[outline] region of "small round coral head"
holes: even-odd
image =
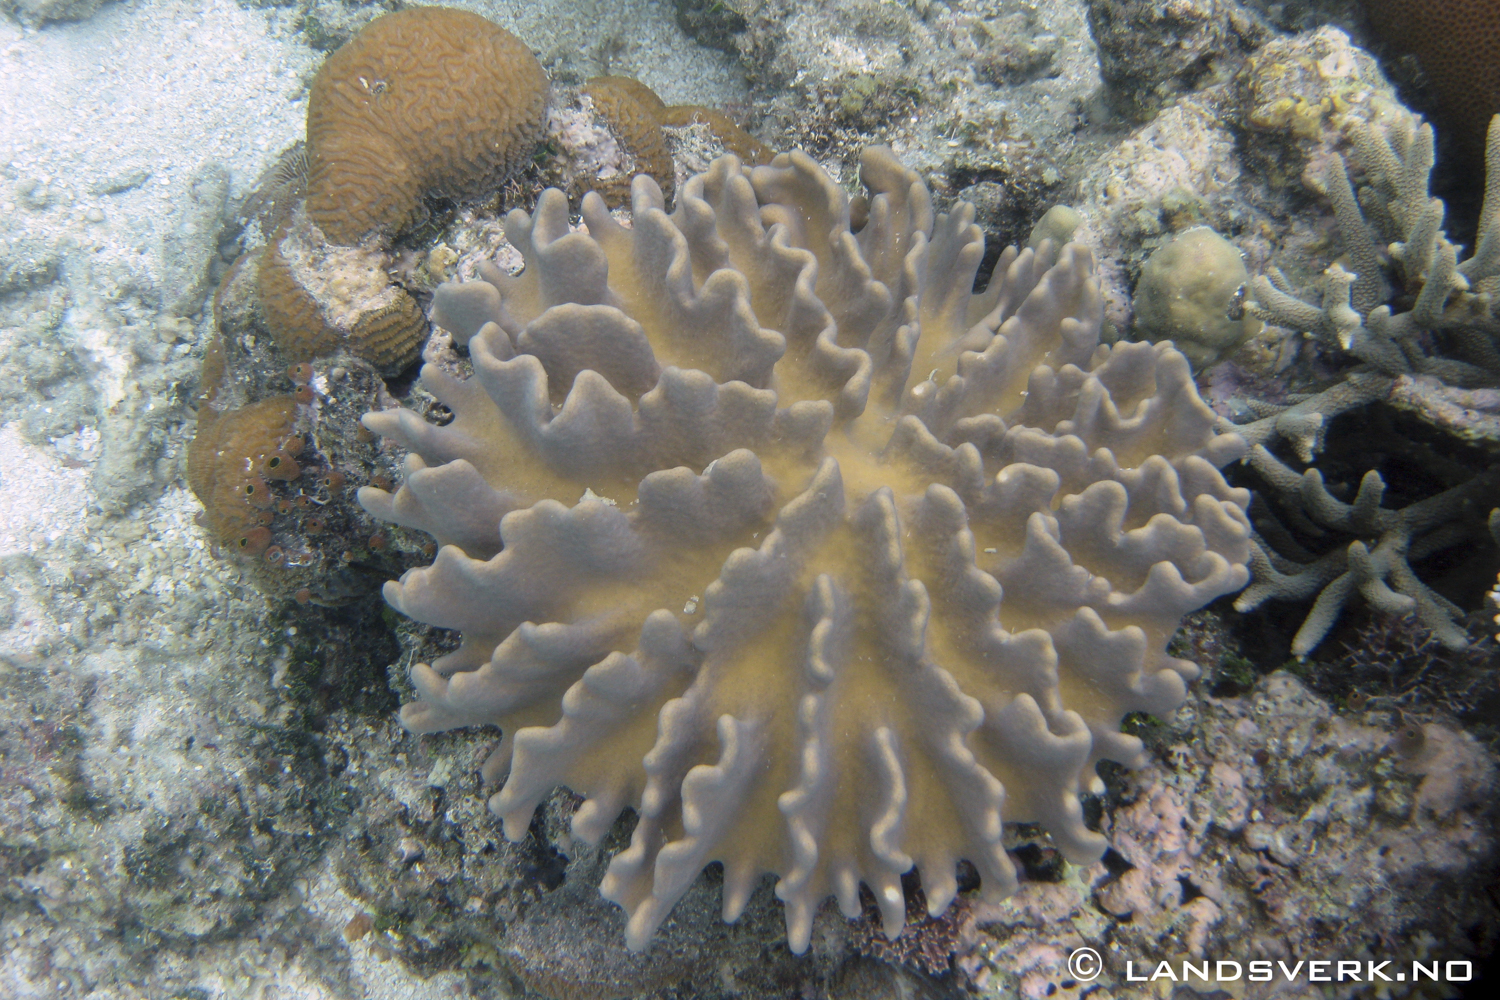
[[[1195,370],[1202,370],[1231,355],[1261,331],[1262,321],[1245,315],[1238,294],[1249,279],[1239,248],[1210,228],[1201,226],[1183,231],[1158,247],[1145,262],[1132,300],[1136,337],[1155,343],[1170,341],[1187,357]]]

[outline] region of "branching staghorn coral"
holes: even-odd
[[[400,491],[360,490],[372,514],[435,534],[442,546],[434,563],[386,585],[386,600],[406,615],[463,632],[458,650],[411,672],[419,697],[401,717],[417,733],[494,723],[504,735],[483,773],[504,785],[489,803],[512,839],[524,838],[537,803],[560,783],[584,796],[572,831],[596,844],[627,806],[640,814],[629,847],[612,859],[601,892],[628,910],[627,944],[641,949],[706,864],[723,862],[723,916],[735,920],[764,872],[777,875],[792,950],[807,949],[816,907],[831,893],[850,919],[861,914],[860,883],[872,890],[889,937],[906,922],[902,875],[916,867],[932,915],[956,896],[956,862],[972,861],[991,899],[1017,884],[1001,839],[1003,821],[1037,821],[1074,862],[1097,860],[1106,842],[1086,826],[1078,798],[1096,761],[1142,762],[1142,743],[1118,730],[1125,713],[1174,709],[1198,668],[1165,652],[1182,615],[1247,582],[1249,492],[1227,486],[1217,469],[1244,451],[1196,394],[1186,359],[1168,345],[1098,343],[1103,304],[1086,248],[1005,250],[985,293],[972,293],[984,242],[968,203],[938,215],[921,180],[881,147],[865,152],[860,175],[868,193],[853,199],[800,152],[750,170],[728,155],[682,185],[672,214],[649,176],[634,179],[630,228],[618,224],[595,193],[582,200],[583,231],[570,229],[566,197],[549,189],[532,215],[512,211],[505,229],[526,270],[439,288],[434,318],[470,350],[474,375],[463,381],[429,364],[422,384],[456,415],[439,428],[402,409],[368,414],[365,425],[410,451]]]
[[[1369,124],[1352,122],[1349,130],[1372,183],[1365,189],[1364,210],[1354,195],[1344,162],[1330,165],[1324,180],[1355,274],[1336,263],[1324,274],[1317,303],[1300,297],[1275,267],[1250,282],[1246,313],[1361,359],[1362,367],[1322,393],[1302,397],[1289,406],[1256,405],[1256,420],[1233,428],[1254,446],[1282,437],[1294,445],[1302,462],[1310,462],[1321,447],[1326,423],[1340,413],[1383,398],[1397,403],[1413,394],[1397,382],[1427,377],[1458,388],[1500,384],[1500,200],[1500,116],[1495,119],[1490,133],[1486,189],[1475,254],[1459,264],[1457,248],[1440,232],[1444,204],[1428,195],[1428,178],[1433,166],[1432,129],[1411,116],[1398,119],[1388,137]],[[1379,243],[1389,238],[1388,252],[1413,290],[1420,289],[1412,311],[1396,314],[1380,303],[1385,293]],[[1424,331],[1442,330],[1465,358],[1433,357],[1422,339]],[[1289,364],[1302,337],[1292,339],[1281,364]]]
[[[1500,470],[1490,470],[1434,496],[1396,510],[1380,506],[1386,483],[1373,469],[1364,475],[1352,503],[1342,501],[1329,492],[1318,469],[1309,469],[1298,475],[1257,443],[1247,459],[1288,506],[1304,516],[1303,526],[1315,532],[1324,529],[1362,537],[1344,546],[1337,546],[1318,557],[1306,551],[1270,513],[1257,513],[1251,563],[1254,581],[1235,602],[1236,609],[1246,613],[1268,600],[1297,600],[1316,596],[1312,609],[1292,641],[1292,653],[1303,658],[1321,642],[1353,595],[1359,593],[1378,611],[1400,615],[1412,613],[1448,648],[1461,648],[1469,642],[1464,629],[1455,623],[1466,612],[1418,580],[1409,563],[1471,539],[1476,533],[1464,518],[1484,509],[1483,499],[1500,487]]]
[[[1486,189],[1474,255],[1460,263],[1459,250],[1440,230],[1445,206],[1428,194],[1428,178],[1433,166],[1433,132],[1413,116],[1402,116],[1385,133],[1370,124],[1354,121],[1348,127],[1369,181],[1362,199],[1355,198],[1344,162],[1331,163],[1323,178],[1354,273],[1336,264],[1323,277],[1320,304],[1300,299],[1276,269],[1251,281],[1246,311],[1262,320],[1312,337],[1352,354],[1383,376],[1431,375],[1458,387],[1500,384],[1500,175],[1500,115],[1491,122],[1486,165]],[[1380,269],[1382,240],[1408,288],[1417,293],[1412,310],[1397,314],[1383,304],[1387,289]],[[1419,340],[1424,331],[1444,330],[1460,358],[1432,357]]]
[[[1309,464],[1322,449],[1327,426],[1334,417],[1387,396],[1392,388],[1392,380],[1381,375],[1356,372],[1349,375],[1342,381],[1319,393],[1293,396],[1290,403],[1274,404],[1256,400],[1245,400],[1247,407],[1256,419],[1237,426],[1227,419],[1221,420],[1221,430],[1238,432],[1250,446],[1267,444],[1280,437],[1291,444],[1302,462]]]
[[[1224,420],[1221,430],[1235,429],[1252,445],[1251,462],[1290,505],[1301,505],[1314,525],[1375,538],[1372,549],[1359,540],[1313,559],[1279,525],[1255,538],[1254,581],[1235,606],[1246,611],[1268,599],[1317,599],[1292,644],[1296,655],[1307,655],[1334,624],[1345,602],[1360,592],[1376,609],[1401,613],[1414,611],[1444,644],[1464,645],[1467,636],[1451,620],[1463,613],[1416,579],[1408,562],[1457,543],[1470,533],[1457,519],[1470,506],[1494,501],[1500,479],[1489,473],[1397,512],[1378,507],[1384,484],[1377,472],[1367,473],[1352,506],[1330,496],[1314,469],[1299,476],[1275,460],[1262,446],[1279,437],[1290,442],[1303,463],[1313,462],[1331,418],[1379,399],[1415,412],[1463,436],[1484,437],[1491,423],[1478,418],[1475,391],[1500,383],[1500,115],[1492,121],[1489,135],[1486,189],[1475,253],[1464,262],[1440,229],[1445,206],[1427,192],[1435,154],[1432,129],[1411,115],[1398,117],[1387,132],[1357,120],[1348,127],[1369,183],[1356,199],[1344,161],[1332,163],[1323,178],[1354,273],[1335,263],[1323,276],[1320,304],[1300,299],[1276,269],[1252,281],[1246,312],[1356,356],[1363,363],[1334,386],[1284,406],[1252,405],[1257,420],[1237,427]],[[1397,314],[1381,303],[1388,291],[1381,269],[1382,241],[1406,286],[1417,293],[1412,310]],[[1439,330],[1461,358],[1432,355],[1429,334]]]

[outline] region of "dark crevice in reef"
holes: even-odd
[[[319,720],[333,710],[341,710],[364,716],[384,716],[399,708],[399,697],[387,682],[387,667],[401,657],[401,649],[391,629],[386,626],[383,601],[374,596],[340,607],[288,604],[279,609],[278,623],[289,638],[289,657],[285,685],[291,701],[305,713],[310,727],[320,729]]]

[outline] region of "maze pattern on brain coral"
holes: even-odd
[[[651,89],[633,79],[603,75],[587,80],[582,91],[591,99],[596,113],[618,137],[625,150],[634,160],[634,168],[624,175],[605,180],[592,180],[593,188],[612,206],[627,201],[632,175],[645,172],[652,176],[670,198],[674,177],[673,159],[660,121],[667,107]]]
[[[555,189],[505,224],[526,268],[438,289],[434,318],[471,351],[471,379],[425,367],[422,384],[456,414],[441,428],[402,408],[367,414],[366,426],[408,449],[405,481],[395,494],[365,487],[359,499],[376,516],[431,532],[442,545],[434,562],[386,585],[386,600],[410,617],[463,632],[458,650],[411,672],[418,696],[401,717],[417,733],[493,723],[504,734],[484,773],[504,785],[490,802],[511,839],[524,838],[536,805],[558,784],[582,794],[572,831],[596,844],[627,806],[639,815],[629,847],[612,859],[601,891],[628,911],[627,944],[641,949],[706,864],[723,862],[723,917],[736,919],[764,872],[776,874],[792,949],[805,950],[818,904],[832,894],[847,917],[859,915],[861,882],[873,892],[888,936],[904,926],[903,874],[916,866],[932,914],[954,900],[958,860],[973,862],[991,899],[1016,888],[1001,823],[1038,822],[1074,862],[1097,860],[1106,842],[1084,824],[1079,793],[1097,786],[1096,761],[1141,762],[1141,742],[1118,731],[1125,713],[1172,711],[1197,667],[1165,652],[1182,615],[1246,583],[1248,491],[1228,487],[1217,469],[1244,451],[1238,436],[1217,434],[1183,356],[1165,344],[1098,344],[1103,304],[1086,248],[1005,250],[985,292],[972,291],[984,244],[969,204],[935,216],[927,188],[883,147],[865,153],[856,200],[800,152],[748,171],[731,155],[686,182],[671,215],[654,181],[635,179],[630,229],[615,221],[598,195],[584,197],[580,230]]]
[[[326,322],[319,304],[297,279],[281,250],[281,245],[287,234],[285,229],[278,231],[262,251],[256,275],[259,300],[273,339],[286,357],[294,361],[305,361],[331,353],[338,348],[341,338],[340,332]]]
[[[266,325],[281,352],[292,361],[304,361],[329,355],[342,348],[388,374],[396,374],[417,359],[428,332],[426,318],[409,293],[387,276],[384,254],[367,246],[354,248],[325,244],[300,211],[277,232],[261,253],[256,276],[258,296]]]
[[[768,163],[772,155],[769,148],[741,128],[732,118],[718,110],[694,105],[668,107],[656,93],[639,81],[625,77],[601,76],[586,81],[582,91],[593,103],[595,114],[608,125],[634,160],[634,169],[625,174],[603,179],[585,179],[586,187],[599,193],[612,208],[629,200],[631,176],[636,173],[648,173],[664,190],[664,195],[670,199],[675,181],[674,161],[663,127],[683,128],[696,124],[704,124],[727,151],[752,164]]]
[[[317,73],[308,96],[307,145],[309,168],[307,210],[330,241],[351,245],[373,232],[395,233],[419,218],[425,194],[459,197],[479,196],[528,160],[541,134],[549,84],[541,66],[520,39],[478,15],[443,7],[417,7],[377,18],[331,56]]]

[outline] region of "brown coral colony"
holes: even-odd
[[[751,165],[767,164],[773,155],[771,149],[746,132],[727,115],[715,109],[691,105],[669,107],[648,87],[633,79],[614,76],[600,76],[586,81],[582,93],[592,101],[594,112],[618,138],[633,162],[634,168],[606,180],[590,179],[581,185],[581,191],[592,190],[600,194],[611,207],[627,203],[632,179],[638,172],[650,175],[670,198],[675,184],[674,165],[663,127],[681,128],[697,124],[705,125],[723,147]]]
[[[1445,131],[1451,131],[1455,150],[1471,168],[1481,165],[1485,133],[1491,117],[1500,112],[1500,5],[1491,0],[1363,0],[1363,5],[1380,40],[1396,52],[1415,56],[1434,95],[1438,120]]]
[[[418,219],[426,194],[469,198],[493,189],[529,157],[540,135],[549,84],[540,64],[515,36],[482,17],[464,11],[438,7],[419,7],[378,18],[331,56],[318,73],[309,96],[307,138],[310,168],[307,212],[330,241],[351,246],[372,233],[392,235]]]
[[[463,11],[430,6],[379,17],[324,63],[311,86],[308,121],[306,201],[296,201],[300,181],[274,214],[263,217],[266,245],[231,267],[214,299],[220,333],[205,358],[199,402],[199,428],[190,452],[188,478],[205,508],[205,523],[222,549],[283,573],[316,561],[306,548],[342,519],[330,520],[346,477],[317,444],[321,407],[331,401],[320,358],[340,358],[333,379],[359,368],[394,376],[415,361],[427,334],[427,320],[409,292],[391,277],[390,240],[423,215],[426,196],[465,197],[491,191],[519,164],[527,163],[541,130],[549,86],[539,64],[520,41],[485,19]],[[299,587],[262,576],[257,578],[271,593],[322,600],[323,586]],[[270,347],[284,366],[265,384],[250,352]],[[356,443],[368,452],[374,443],[365,432]]]

